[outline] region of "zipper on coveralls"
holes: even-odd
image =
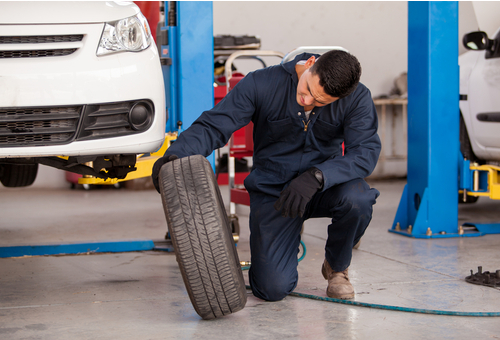
[[[308,119],[307,124],[303,119],[302,122],[304,126],[304,131],[307,132],[308,126],[311,120],[309,120]]]

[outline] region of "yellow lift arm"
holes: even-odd
[[[120,179],[114,178],[104,179],[91,176],[84,176],[78,179],[78,184],[106,185],[112,185],[118,182],[121,182],[151,176],[152,172],[152,168],[155,162],[158,158],[162,157],[165,152],[172,142],[177,139],[177,133],[167,133],[165,136],[165,140],[161,148],[157,151],[153,153],[149,154],[144,154],[138,155],[136,165],[136,170],[129,173],[127,175],[124,179]]]
[[[485,165],[471,164],[470,169],[473,173],[473,190],[467,192],[468,195],[473,196],[485,196],[495,200],[500,200],[500,188],[499,177],[500,167],[492,165],[487,164]],[[488,183],[486,191],[480,191],[480,172],[487,172],[487,179]]]

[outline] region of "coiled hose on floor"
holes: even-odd
[[[293,292],[288,295],[292,296],[337,303],[348,305],[364,307],[387,310],[404,312],[439,315],[456,316],[481,317],[500,317],[500,312],[465,312],[453,311],[437,310],[413,308],[396,306],[367,303],[355,301],[338,299],[334,298],[306,294],[302,293]],[[302,261],[306,254],[306,247],[303,241],[300,241],[303,251],[301,256],[298,260],[298,262]],[[251,267],[249,266],[242,266],[242,270],[247,270]],[[250,289],[250,286],[246,286],[247,289]]]

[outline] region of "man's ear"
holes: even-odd
[[[305,66],[307,70],[308,69],[313,66],[316,61],[316,60],[315,56],[311,56],[305,63],[304,66]]]

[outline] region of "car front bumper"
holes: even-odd
[[[148,49],[138,52],[123,52],[97,57],[96,52],[104,24],[92,24],[52,25],[0,25],[0,37],[11,36],[35,37],[54,36],[83,36],[80,41],[45,41],[41,43],[35,40],[0,44],[0,77],[0,158],[12,157],[67,156],[92,155],[134,154],[156,151],[164,141],[166,115],[163,78],[157,50],[153,42]],[[131,107],[138,101],[150,104],[154,112],[144,131],[129,131],[125,133],[123,127],[118,133],[108,130],[108,134],[97,134],[90,138],[80,138],[85,125],[85,112],[100,107],[115,109],[114,105]],[[42,128],[52,124],[50,117],[56,118],[61,109],[71,107],[81,111],[78,120],[74,125],[74,136],[56,141],[39,139],[14,140],[7,137],[32,133],[36,128],[29,124],[14,125],[1,122],[14,112],[26,111],[16,120],[23,121],[29,120],[28,116],[39,109],[49,109],[49,116],[45,116]],[[113,125],[113,118],[105,112],[101,117],[100,123],[107,121]],[[122,112],[120,120],[126,120],[126,112]],[[54,124],[59,127],[70,124],[66,122]],[[6,137],[1,139],[2,131]]]

